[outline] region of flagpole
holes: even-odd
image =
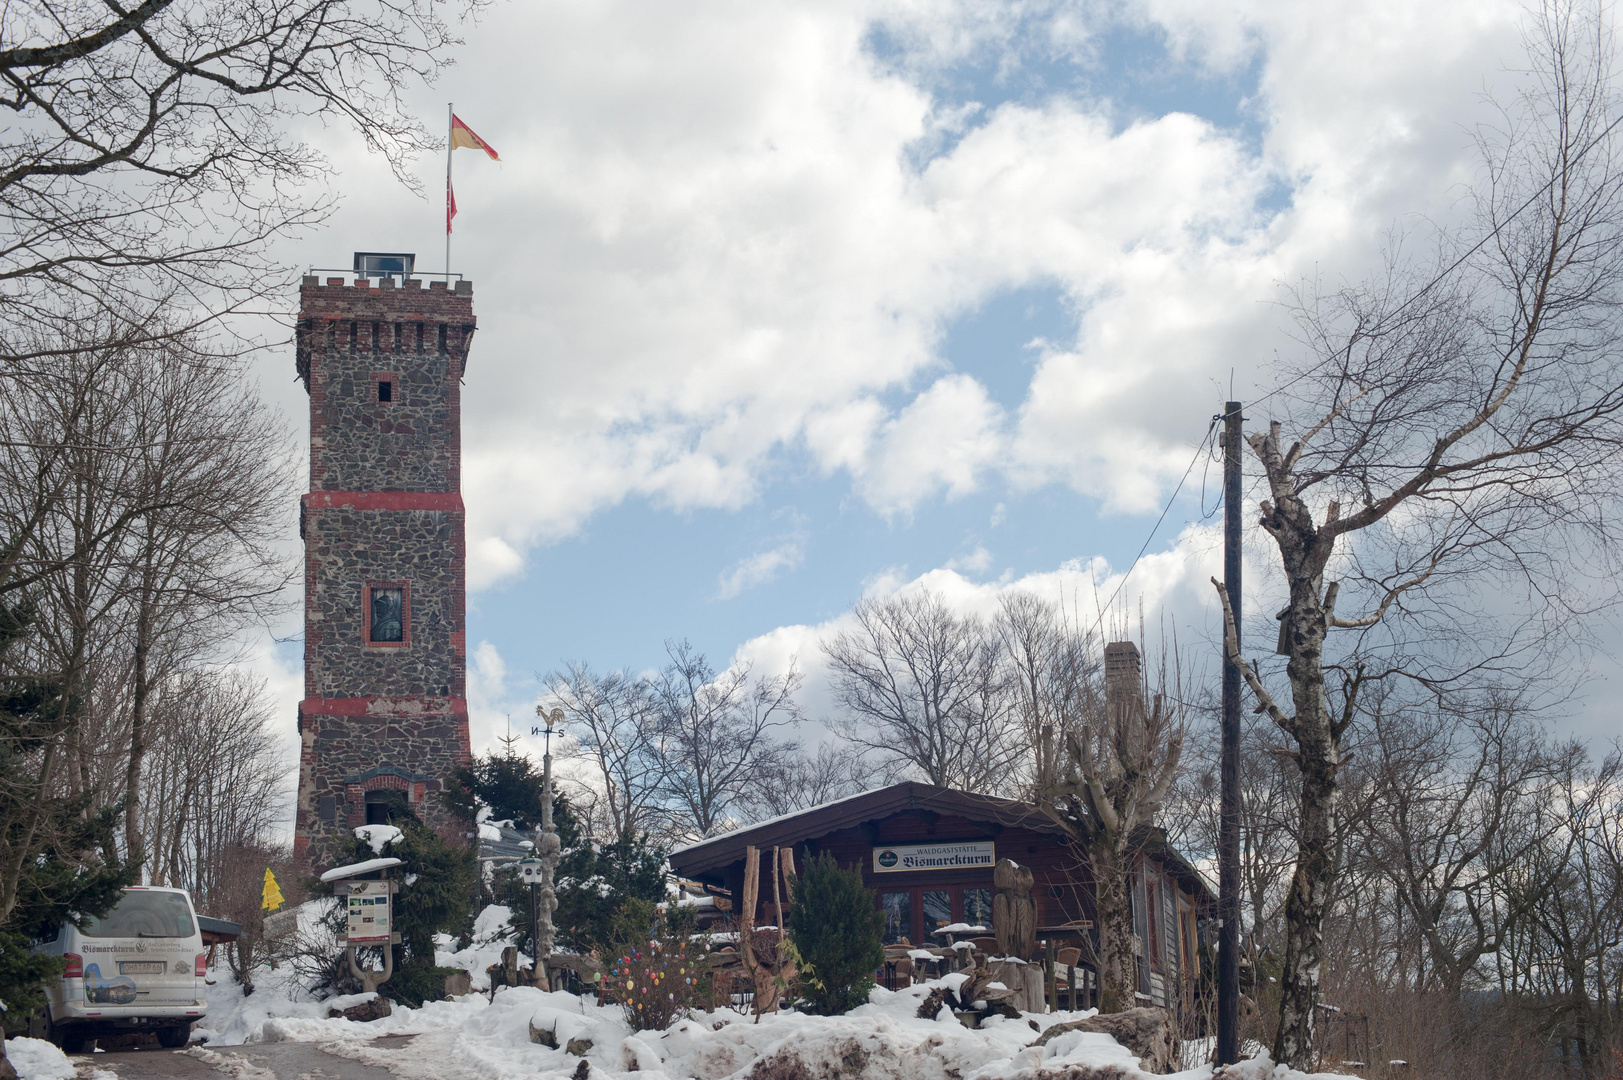
[[[454,113],[454,103],[448,103],[447,110],[447,164],[446,175],[447,179],[446,208],[445,271],[446,281],[449,282],[449,265],[451,234],[451,224],[450,209],[452,197],[452,153],[453,149],[452,140],[452,128]]]

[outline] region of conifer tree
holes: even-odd
[[[800,958],[801,1007],[816,1015],[838,1015],[865,1003],[874,982],[873,973],[884,961],[882,937],[885,916],[876,907],[874,894],[863,885],[860,869],[843,870],[832,856],[825,852],[809,860],[795,888],[794,901],[788,910],[787,929]]]

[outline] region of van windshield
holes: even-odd
[[[81,933],[95,938],[138,937],[181,938],[193,936],[194,925],[189,905],[185,896],[179,893],[148,891],[125,891],[123,898],[110,913],[100,918],[86,917]]]

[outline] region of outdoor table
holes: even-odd
[[[931,936],[941,936],[945,938],[948,946],[953,946],[956,942],[956,935],[975,936],[986,935],[992,933],[989,927],[978,925],[972,925],[960,922],[947,925],[931,932]]]

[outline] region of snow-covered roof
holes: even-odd
[[[796,810],[757,822],[753,822],[742,828],[750,830],[765,828],[807,814],[866,797],[878,788],[831,800],[802,810]],[[672,849],[670,854],[674,856],[723,838],[728,834],[704,838]]]
[[[382,870],[401,865],[403,860],[393,857],[382,857],[337,867],[322,873],[320,880],[324,883]]]

